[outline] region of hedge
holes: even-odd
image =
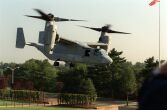
[[[25,90],[12,90],[0,89],[0,98],[3,99],[9,99],[10,98],[14,100],[22,100],[37,101],[42,101],[44,96],[44,93],[39,91],[35,91]]]
[[[97,96],[96,95],[92,95],[78,94],[63,93],[62,93],[58,95],[58,104],[62,104],[73,105],[89,105],[96,101]]]

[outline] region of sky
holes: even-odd
[[[158,30],[159,26],[158,19],[158,15],[159,3],[151,7],[148,5],[152,0],[0,0],[0,62],[11,62],[22,63],[31,58],[42,60],[47,58],[37,50],[35,48],[26,46],[24,49],[15,49],[16,31],[17,27],[24,27],[24,34],[26,38],[26,42],[38,42],[39,31],[44,30],[45,22],[41,20],[26,17],[23,15],[39,15],[32,9],[36,8],[40,9],[47,13],[51,13],[56,16],[64,18],[83,19],[89,22],[65,22],[57,23],[59,36],[69,39],[78,41],[89,42],[97,42],[97,41],[101,33],[79,27],[77,25],[91,26],[96,27],[101,27],[107,24],[111,24],[112,25],[111,29],[119,31],[128,32],[133,34],[128,35],[114,34],[110,34],[112,41],[112,47],[119,51],[123,51],[123,57],[126,57],[127,60],[133,62],[142,62],[146,59],[153,56],[158,60]],[[161,0],[160,5],[161,23],[160,27],[161,29],[161,59],[167,60],[167,30],[166,32],[167,26],[167,0]]]

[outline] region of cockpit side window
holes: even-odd
[[[94,51],[94,55],[98,55],[97,56],[100,54],[99,49],[95,49]]]
[[[85,56],[90,56],[90,50],[85,50]]]

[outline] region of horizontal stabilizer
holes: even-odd
[[[24,48],[25,44],[26,44],[24,36],[23,28],[17,28],[17,32],[16,43],[16,48]]]

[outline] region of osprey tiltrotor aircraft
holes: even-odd
[[[88,28],[97,31],[101,32],[101,35],[98,42],[96,43],[88,43],[76,41],[69,40],[61,37],[58,35],[57,30],[56,22],[67,21],[84,21],[82,20],[66,19],[57,17],[53,17],[55,16],[51,14],[46,14],[40,10],[38,9],[34,9],[42,16],[31,16],[27,15],[25,16],[39,19],[47,21],[46,22],[44,31],[39,32],[39,38],[38,43],[26,43],[25,40],[24,35],[23,28],[17,28],[16,48],[24,48],[25,45],[32,46],[36,48],[41,52],[49,59],[55,61],[54,66],[59,66],[60,65],[60,61],[64,61],[70,64],[71,65],[75,63],[97,64],[110,64],[112,63],[112,59],[108,56],[108,51],[110,51],[110,47],[111,43],[110,37],[105,34],[110,33],[129,34],[129,33],[120,32],[111,30],[109,25],[104,26],[101,28],[94,28],[82,26],[80,27]]]

